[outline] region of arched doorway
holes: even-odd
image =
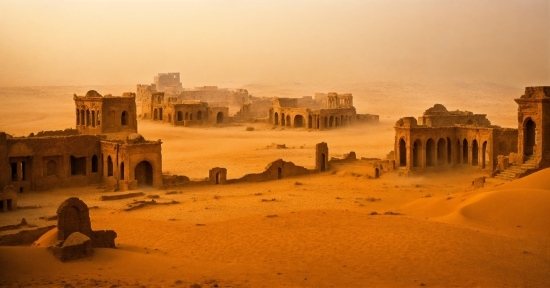
[[[178,111],[177,114],[177,121],[182,121],[183,119],[183,113],[180,111]]]
[[[417,139],[414,143],[413,148],[413,167],[419,167],[420,165],[420,158],[421,160],[420,152],[422,149],[422,144],[421,140]]]
[[[158,110],[156,109],[154,109],[153,120],[158,120]]]
[[[399,141],[399,166],[406,166],[407,162],[406,155],[406,143],[404,139],[402,137]]]
[[[127,116],[128,118],[127,112],[125,111],[123,111],[121,115],[121,125],[123,126],[127,125],[128,121]]]
[[[279,125],[279,119],[278,114],[276,111],[274,114],[274,120],[273,124],[275,125]]]
[[[304,117],[301,115],[296,115],[294,118],[294,126],[295,128],[300,127],[304,127]]]
[[[218,112],[216,118],[216,123],[218,123],[218,124],[223,122],[223,120],[224,116],[222,112]]]
[[[431,138],[427,140],[426,147],[426,166],[434,166],[435,163],[434,158],[436,152],[435,149],[435,141]]]
[[[472,143],[472,166],[477,166],[479,165],[478,158],[478,149],[479,149],[477,140],[474,139]]]
[[[462,144],[463,154],[462,152],[463,159],[462,163],[464,164],[468,164],[468,143],[467,139],[464,139]]]
[[[525,121],[523,134],[524,142],[524,155],[526,156],[530,156],[534,154],[534,147],[536,143],[536,125],[534,121],[530,118],[529,118]]]
[[[159,108],[159,120],[163,121],[161,120],[163,120],[163,109],[161,108]]]
[[[134,176],[138,183],[138,186],[152,186],[153,184],[153,169],[151,164],[147,161],[142,161],[136,165],[135,170]]]
[[[220,184],[220,172],[217,172],[215,178],[216,184]]]
[[[323,153],[321,153],[321,160],[320,167],[320,171],[325,171],[326,169],[325,162],[326,164],[326,155]]]
[[[447,161],[446,152],[447,151],[446,142],[444,138],[440,138],[438,141],[437,146],[437,165],[445,165],[446,161]]]

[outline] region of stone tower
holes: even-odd
[[[93,90],[89,90],[85,96],[72,96],[75,102],[76,110],[76,126],[81,134],[91,134],[95,135],[99,134],[124,132],[129,133],[137,133],[137,121],[135,97],[135,93],[126,92],[121,96],[114,97],[110,95],[103,96]]]
[[[515,100],[518,104],[518,154],[523,156],[523,161],[530,159],[534,159],[537,164],[537,168],[543,168],[550,167],[550,86],[538,86],[534,87],[525,87],[525,93],[520,98]]]

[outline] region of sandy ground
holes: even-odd
[[[61,263],[44,248],[52,241],[47,235],[37,242],[38,247],[0,247],[0,286],[17,287],[416,287],[550,287],[550,169],[544,170],[522,179],[506,183],[489,177],[485,188],[473,190],[470,181],[482,175],[471,166],[426,173],[422,176],[401,177],[394,173],[383,174],[380,179],[369,179],[367,162],[333,165],[331,172],[267,182],[216,186],[190,186],[164,190],[141,190],[147,195],[159,195],[158,202],[177,200],[179,204],[150,206],[132,211],[123,211],[127,204],[147,197],[100,202],[100,195],[113,194],[94,187],[70,188],[20,194],[19,206],[41,206],[0,214],[0,225],[17,224],[22,218],[39,227],[56,224],[38,217],[54,215],[59,204],[68,197],[77,196],[96,209],[90,210],[93,230],[112,229],[118,232],[117,249],[96,249],[93,258]],[[139,121],[139,129],[146,139],[163,139],[163,171],[198,178],[206,177],[209,169],[216,166],[228,168],[228,178],[235,178],[246,173],[261,172],[270,161],[280,158],[313,168],[314,144],[321,141],[328,142],[331,157],[354,150],[359,157],[383,157],[393,146],[393,121],[382,119],[381,124],[322,132],[299,130],[273,130],[261,124],[206,129],[173,127],[148,121]],[[14,113],[12,118],[2,117],[0,130],[20,135],[40,129],[38,124],[50,119],[60,129],[70,122],[53,112],[49,112],[35,122],[20,124],[24,117]],[[272,142],[287,145],[288,149],[267,149]],[[255,131],[245,131],[245,126],[255,126]],[[386,211],[399,215],[383,215]]]

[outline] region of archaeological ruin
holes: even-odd
[[[137,123],[135,97],[135,93],[125,93],[121,96],[101,95],[92,89],[84,96],[72,96],[75,102],[76,130],[50,131],[27,137],[13,137],[0,131],[0,187],[12,186],[19,193],[34,190],[46,190],[58,187],[81,186],[100,184],[106,188],[118,190],[135,189],[139,186],[161,187],[162,181],[161,141],[147,141],[137,133]]]
[[[356,109],[353,105],[353,96],[350,94],[339,94],[333,92],[326,94],[316,93],[315,98],[311,97],[293,98],[281,98],[275,97],[269,110],[269,123],[276,126],[295,128],[304,128],[322,130],[351,125],[357,121]],[[364,122],[378,122],[377,114],[375,117],[361,116],[360,119]]]
[[[406,171],[418,171],[432,168],[439,169],[446,166],[452,166],[460,164],[476,167],[493,175],[503,171],[512,163],[527,165],[523,171],[516,169],[511,178],[521,177],[524,173],[550,166],[550,118],[545,116],[550,114],[550,87],[526,87],[524,95],[515,100],[518,104],[518,129],[499,127],[491,124],[486,115],[463,111],[448,111],[442,104],[437,104],[426,110],[418,120],[413,117],[405,117],[398,120],[395,125],[394,159],[398,167]]]

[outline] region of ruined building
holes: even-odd
[[[321,130],[342,126],[346,126],[354,123],[356,119],[356,110],[353,106],[353,96],[350,94],[327,93],[326,97],[317,97],[325,94],[316,94],[315,100],[311,97],[293,98],[279,98],[275,97],[269,110],[269,123],[277,126],[296,127],[302,127]]]
[[[463,111],[448,112],[443,105],[437,104],[424,112],[424,115],[417,120],[412,117],[401,118],[395,125],[395,158],[396,164],[406,170],[420,170],[430,166],[442,166],[460,164],[476,166],[488,172],[501,172],[508,168],[509,163],[518,165],[529,163],[524,169],[517,167],[511,174],[511,179],[519,177],[538,169],[550,167],[550,86],[526,87],[524,95],[515,100],[518,105],[518,129],[504,128],[497,126],[491,125],[485,116]]]
[[[239,89],[231,90],[214,86],[209,86],[195,87],[192,89],[184,89],[180,82],[179,73],[159,73],[159,76],[155,76],[155,83],[148,85],[137,84],[137,99],[142,102],[142,119],[148,119],[169,122],[175,125],[186,125],[182,123],[173,123],[185,121],[184,120],[174,121],[168,121],[168,116],[175,117],[173,113],[164,113],[167,108],[166,106],[172,104],[184,104],[202,102],[212,109],[222,113],[221,117],[228,118],[228,106],[240,106],[249,101],[249,95],[247,89]],[[200,121],[215,123],[219,114],[212,111],[213,118],[201,117]],[[171,109],[177,111],[192,113],[189,111],[185,111],[185,107],[181,106],[182,109]],[[194,121],[189,119],[182,118],[189,121]],[[227,110],[227,114],[223,112]]]
[[[164,92],[154,92],[149,101],[142,101],[142,119],[151,119],[155,121],[159,121],[179,126],[187,126],[209,124],[220,124],[226,122],[229,118],[229,107],[211,107],[208,103],[197,100],[180,100],[176,97],[165,97]]]
[[[84,96],[74,96],[77,133],[69,133],[65,131],[40,133],[46,136],[12,137],[0,131],[0,188],[10,186],[19,193],[32,190],[45,190],[57,187],[80,186],[99,184],[111,189],[134,189],[139,186],[145,185],[158,187],[162,185],[161,141],[147,141],[137,133],[137,119],[134,93],[125,93],[121,96],[116,97],[109,95],[103,96],[92,90]]]
[[[429,167],[435,167],[461,164],[475,166],[492,172],[496,165],[496,155],[506,154],[517,151],[517,129],[505,128],[492,125],[484,114],[476,114],[466,111],[448,111],[442,104],[437,104],[426,110],[418,120],[413,117],[400,118],[395,125],[395,163],[404,170],[420,170]]]

